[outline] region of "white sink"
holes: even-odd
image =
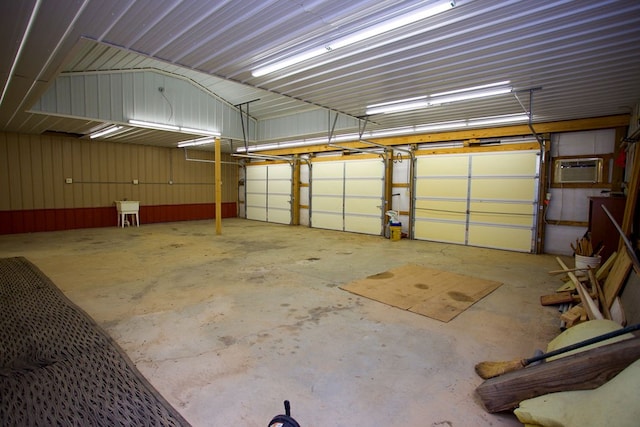
[[[138,212],[139,208],[139,201],[115,201],[118,213],[129,213],[129,212],[133,213]]]

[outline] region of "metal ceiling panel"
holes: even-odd
[[[393,128],[498,114],[517,113],[529,108],[529,89],[533,89],[533,121],[551,121],[628,113],[640,98],[640,3],[636,0],[503,0],[457,0],[454,9],[262,77],[252,77],[252,69],[313,47],[321,47],[337,38],[438,0],[359,0],[348,2],[340,0],[291,1],[287,0],[112,0],[41,0],[31,31],[26,31],[35,0],[0,4],[3,62],[0,66],[0,87],[4,88],[0,112],[0,130],[38,133],[48,129],[64,132],[88,128],[75,119],[33,117],[27,112],[61,72],[107,71],[141,69],[157,70],[187,79],[234,105],[243,104],[254,119],[291,123],[291,134],[298,134],[302,125],[286,117],[305,117],[304,112],[333,110],[356,119],[364,114],[366,105],[508,80],[519,93],[520,103],[513,94],[402,113],[370,116],[369,129]],[[158,134],[149,140],[150,144],[164,144],[175,136]],[[138,133],[129,140],[138,144],[146,135]],[[21,57],[16,57],[22,38],[26,39]],[[127,143],[126,133],[119,140]]]

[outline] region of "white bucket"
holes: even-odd
[[[592,269],[596,269],[600,266],[601,262],[601,256],[584,256],[576,254],[575,257],[575,269],[582,268],[586,269],[591,267]],[[586,270],[576,271],[575,275],[588,275]]]

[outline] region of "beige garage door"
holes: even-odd
[[[285,224],[291,224],[291,214],[292,168],[290,164],[277,164],[275,165],[247,165],[245,182],[246,194],[246,215],[248,219]]]
[[[311,179],[311,217],[311,227],[378,235],[382,234],[384,179],[384,164],[382,159],[368,159],[366,160],[334,161],[321,161],[313,163]]]
[[[535,151],[516,151],[510,152],[419,156],[416,161],[415,238],[420,239],[533,253],[535,249],[537,214],[537,199],[539,180],[539,153]]]

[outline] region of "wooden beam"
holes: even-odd
[[[640,357],[640,338],[632,338],[584,351],[537,365],[510,372],[487,380],[477,388],[476,392],[487,411],[492,413],[514,409],[523,400],[559,391],[584,390],[594,389],[605,383]]]
[[[527,124],[481,129],[471,129],[423,134],[371,139],[371,141],[387,146],[468,140],[473,139],[507,137],[514,136],[531,135],[531,130]],[[581,131],[614,128],[627,126],[629,122],[629,114],[620,115],[542,123],[534,123],[534,128],[538,134],[547,133]],[[268,150],[260,153],[277,155],[306,154],[319,152],[340,151],[340,149],[323,144],[313,146],[292,148],[288,149]],[[358,148],[371,148],[371,145],[356,141],[341,143],[342,146]],[[504,146],[467,148],[467,150],[478,150],[482,148],[497,149]],[[357,144],[353,146],[349,144]]]

